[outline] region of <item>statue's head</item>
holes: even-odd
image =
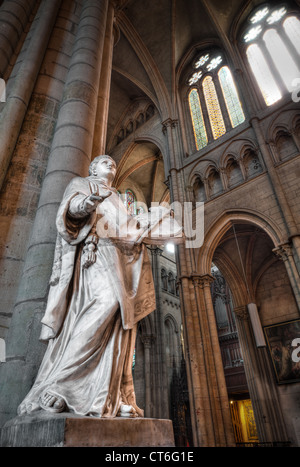
[[[110,156],[106,155],[100,155],[95,158],[94,158],[89,167],[89,175],[92,176],[99,178],[108,178],[111,182],[115,178],[116,172],[117,167],[115,162]]]

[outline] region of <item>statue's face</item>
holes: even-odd
[[[101,158],[97,164],[94,169],[94,174],[98,177],[100,177],[109,178],[113,180],[116,174],[116,170],[117,170],[116,164],[112,159],[108,158]]]

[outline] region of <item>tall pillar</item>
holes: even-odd
[[[213,277],[209,275],[202,275],[200,276],[194,276],[194,283],[196,286],[197,297],[199,304],[199,317],[201,338],[204,351],[205,363],[205,377],[207,382],[208,394],[207,392],[208,400],[205,404],[209,405],[210,417],[212,424],[212,430],[209,442],[209,446],[234,446],[235,444],[232,424],[225,378],[214,312],[210,288]]]
[[[145,406],[144,413],[145,417],[150,418],[152,417],[152,409],[153,405],[151,395],[151,363],[150,352],[152,344],[152,336],[147,335],[143,335],[142,340],[144,347],[144,367],[145,389]]]
[[[163,315],[160,304],[160,274],[158,258],[162,253],[162,250],[158,247],[154,246],[150,248],[151,256],[153,280],[154,281],[156,298],[156,309],[154,312],[156,338],[155,355],[155,364],[157,380],[156,385],[156,396],[155,411],[154,415],[158,418],[169,419],[169,404],[165,401],[168,401],[168,387],[167,372],[165,346],[164,325]]]
[[[28,106],[49,40],[57,15],[62,0],[54,0],[50,2],[43,0],[36,16],[35,20],[32,24],[30,32],[31,36],[29,42],[24,44],[25,52],[23,61],[14,79],[7,84],[7,95],[6,102],[2,110],[0,118],[0,189],[2,185],[19,135]]]
[[[5,77],[5,73],[8,66],[16,49],[23,32],[26,27],[32,12],[36,4],[36,0],[20,0],[17,2],[14,0],[5,0],[2,4],[0,10],[0,78]]]
[[[276,387],[275,386],[266,348],[256,348],[248,312],[246,304],[234,308],[237,328],[244,363],[244,367],[250,396],[253,408],[259,440],[261,442],[288,441],[288,439]]]
[[[267,169],[269,178],[280,207],[282,217],[285,222],[288,240],[291,240],[297,256],[296,266],[300,269],[300,236],[291,210],[279,177],[275,167],[274,166],[270,152],[261,129],[259,121],[257,117],[250,120],[250,122],[255,132]]]
[[[0,399],[3,403],[3,422],[15,415],[17,407],[32,385],[45,349],[45,345],[38,342],[40,331],[40,321],[45,309],[48,292],[48,283],[51,271],[56,234],[55,218],[57,210],[68,182],[76,175],[86,176],[91,158],[96,115],[106,22],[109,0],[85,0],[82,5],[81,14],[71,57],[63,95],[51,148],[47,169],[43,184],[22,277],[7,339],[7,361],[3,369],[1,390],[5,393]]]
[[[114,19],[114,8],[111,2],[108,6],[107,20],[104,43],[103,55],[99,88],[98,99],[97,114],[95,124],[92,158],[93,159],[101,154],[105,154],[106,142],[107,127],[106,123],[108,118],[109,105],[112,64],[114,41],[113,29]]]

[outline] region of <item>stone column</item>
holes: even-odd
[[[299,309],[300,311],[300,279],[298,271],[295,262],[293,254],[293,249],[291,244],[287,243],[280,246],[272,250],[277,256],[277,257],[284,262],[287,272],[291,285]]]
[[[111,81],[112,63],[114,40],[113,30],[114,18],[114,7],[110,1],[108,8],[106,27],[101,72],[98,96],[98,100],[97,113],[94,134],[94,141],[93,146],[92,159],[101,154],[105,154],[106,142],[108,110],[109,110],[110,86]]]
[[[152,336],[147,335],[143,335],[142,340],[144,347],[144,367],[145,389],[145,406],[144,413],[145,417],[150,418],[152,417],[152,409],[153,405],[151,395],[151,363],[150,352],[152,344]]]
[[[29,43],[24,45],[26,48],[23,61],[12,83],[8,82],[7,87],[7,95],[6,102],[1,112],[0,125],[0,189],[2,185],[17,141],[34,87],[54,24],[61,2],[61,0],[54,0],[50,2],[43,0],[30,30],[31,37]]]
[[[48,293],[48,283],[51,271],[56,234],[55,217],[64,191],[71,178],[77,175],[86,176],[91,158],[103,48],[108,6],[108,0],[85,0],[83,4],[70,64],[51,148],[46,175],[44,180],[20,286],[7,339],[7,362],[4,368],[3,388],[4,393],[1,398],[4,405],[5,419],[15,415],[17,406],[31,387],[46,346],[38,342],[40,330],[40,321],[44,311]]]
[[[214,279],[211,275],[194,276],[194,283],[197,284],[197,293],[200,306],[200,313],[199,320],[201,324],[202,338],[205,351],[206,367],[206,376],[209,390],[208,395],[210,402],[211,417],[213,421],[213,438],[211,441],[213,446],[234,446],[235,444],[227,391],[225,378],[221,354],[215,317],[211,294],[211,284]]]
[[[288,441],[288,439],[276,387],[273,381],[273,376],[266,348],[256,348],[248,312],[246,304],[234,308],[239,339],[244,362],[244,367],[250,396],[254,412],[256,425],[260,442]]]
[[[30,18],[30,16],[35,6],[36,2],[35,0],[20,0],[17,2],[13,0],[5,0],[2,4],[0,10],[0,78],[5,77],[5,73],[27,24]]]
[[[164,345],[165,341],[164,332],[164,324],[163,315],[160,304],[160,274],[158,257],[162,254],[162,250],[158,247],[154,246],[150,248],[152,264],[152,271],[156,296],[156,309],[154,312],[156,338],[155,355],[155,364],[157,380],[156,387],[156,397],[155,410],[153,415],[158,418],[169,418],[168,390],[167,370],[166,363],[166,355]]]
[[[187,372],[194,446],[206,447],[227,446],[234,446],[235,444],[222,362],[210,292],[210,284],[213,279],[210,275],[202,276],[194,273],[188,276],[179,277],[181,288],[181,297],[183,312],[184,338],[184,347],[187,365]]]
[[[273,160],[261,129],[259,121],[257,117],[250,120],[250,122],[255,132],[257,140],[265,162],[269,177],[281,211],[281,214],[286,226],[286,231],[288,239],[291,239],[292,243],[297,255],[297,259],[296,263],[298,268],[300,263],[300,238],[293,214],[288,203],[284,190],[275,167],[274,168]]]

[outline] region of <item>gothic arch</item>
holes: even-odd
[[[245,224],[249,223],[258,227],[269,235],[274,245],[274,248],[284,242],[284,238],[282,233],[276,224],[269,218],[257,211],[243,210],[235,209],[237,210],[232,210],[226,211],[220,216],[214,222],[208,229],[205,236],[205,242],[199,251],[198,255],[197,264],[198,273],[202,275],[206,274],[210,274],[211,266],[214,253],[221,239],[234,223]]]

